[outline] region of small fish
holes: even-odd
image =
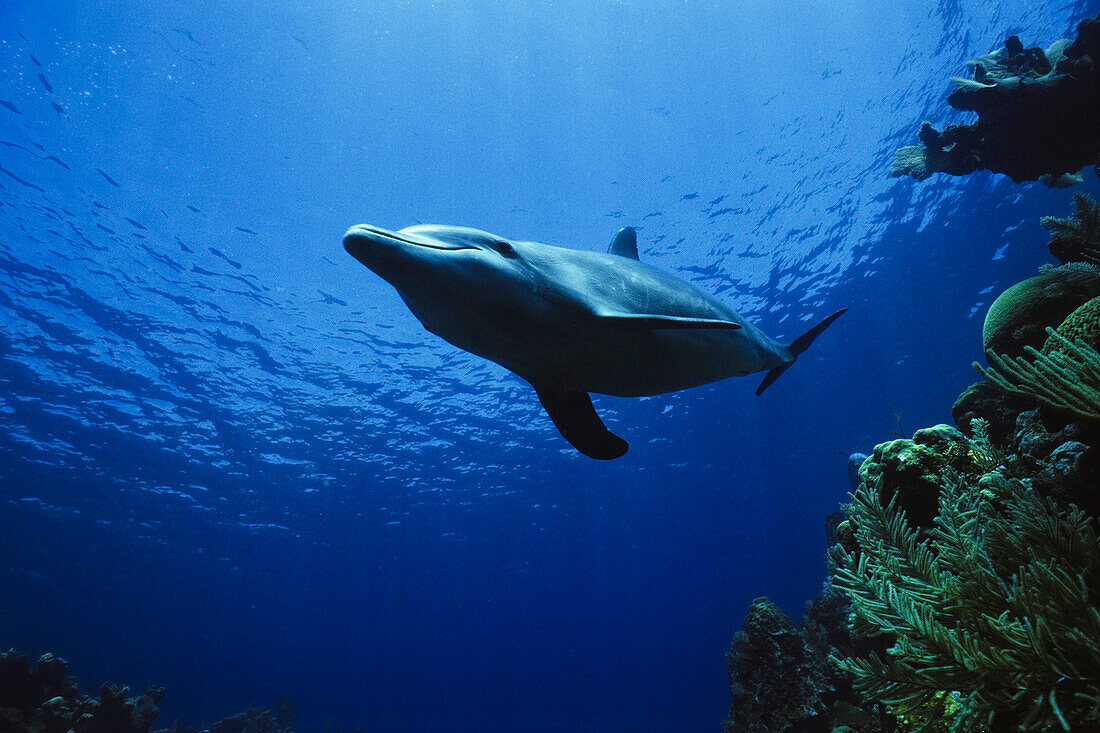
[[[208,251],[215,256],[218,257],[237,269],[242,269],[243,265],[240,263],[233,260],[223,252],[213,247],[209,247]]]
[[[51,104],[54,109],[57,113],[62,116],[67,116],[67,112],[62,106],[51,100]]]
[[[659,182],[661,183],[670,181],[672,179],[671,175],[665,175]]]
[[[190,30],[182,29],[173,29],[175,33],[185,36],[189,40],[199,46],[203,46],[204,44],[196,40]]]
[[[186,205],[186,208],[195,213],[197,213],[201,214],[202,212],[197,208],[191,205]]]
[[[723,202],[727,197],[726,195],[722,195],[708,202],[708,206],[715,206]]]
[[[54,90],[52,86],[43,74],[39,72],[38,77],[40,81],[48,93],[52,93]]]
[[[250,229],[237,226],[239,227],[235,227],[236,230],[252,235],[258,235],[259,233]]]
[[[348,306],[347,302],[318,289],[317,292],[322,296],[324,304],[334,304],[342,306]]]
[[[0,99],[0,105],[4,106],[14,113],[22,115],[22,113],[15,105],[8,101]]]
[[[28,54],[28,55],[30,59],[37,67],[42,68],[42,65],[40,61],[32,54]]]
[[[681,201],[686,200],[693,200],[698,198],[699,194],[698,192],[692,192],[694,193],[685,194],[681,196]]]
[[[15,181],[27,187],[38,191],[42,193],[46,193],[43,188],[21,178],[15,174],[0,166],[0,173],[6,175]]]
[[[722,215],[730,213],[734,211],[734,209],[730,207],[728,207],[712,212],[707,217],[712,219]]]
[[[290,37],[300,45],[304,49],[307,54],[311,54],[310,50],[306,43],[299,37],[292,34]]]
[[[116,231],[101,224],[97,222],[95,225],[98,228],[112,235],[117,235]]]
[[[663,216],[663,212],[659,211],[655,211],[657,212],[652,212],[647,214],[642,217],[643,220],[650,218],[658,217]]]
[[[94,170],[95,170],[110,184],[116,187],[121,187],[121,184],[120,184],[108,174],[97,166]]]
[[[148,228],[136,220],[127,217],[123,217],[125,220],[135,227],[141,230],[145,230]]]

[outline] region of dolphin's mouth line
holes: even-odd
[[[367,238],[373,235],[375,237],[382,237],[402,243],[414,246],[434,249],[446,251],[455,251],[478,248],[466,245],[447,246],[442,244],[436,244],[412,239],[400,233],[373,227],[366,225],[360,225],[352,230],[349,234],[358,234]]]
[[[473,249],[477,249],[476,247],[466,246],[467,245],[457,246],[447,246],[430,244],[419,242],[414,242],[406,240],[398,240],[415,246],[447,251],[453,251]]]

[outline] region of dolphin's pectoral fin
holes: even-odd
[[[628,446],[627,442],[607,430],[593,407],[590,397],[586,392],[565,390],[556,387],[536,386],[536,391],[542,405],[563,437],[579,451],[589,457],[601,460],[610,460],[622,456],[627,450]]]
[[[597,313],[598,317],[605,322],[626,327],[634,327],[651,330],[662,329],[721,329],[732,330],[741,328],[740,324],[725,320],[652,314],[608,313]]]
[[[621,229],[614,237],[608,251],[608,253],[638,260],[639,258],[638,254],[636,232],[632,227],[628,226]]]

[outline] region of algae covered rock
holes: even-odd
[[[1082,304],[1100,295],[1100,270],[1090,265],[1071,264],[1054,268],[1050,268],[1038,275],[1011,286],[998,297],[991,306],[984,321],[982,335],[984,349],[1000,355],[1017,356],[1024,353],[1026,345],[1039,348],[1047,341],[1046,328],[1057,326]]]
[[[860,467],[861,482],[874,489],[884,506],[896,499],[897,506],[904,511],[911,522],[920,527],[930,527],[936,515],[942,477],[948,472],[976,476],[980,471],[971,452],[971,443],[959,430],[947,425],[941,424],[930,428],[918,430],[911,439],[904,438],[876,445],[872,455]]]

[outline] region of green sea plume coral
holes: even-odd
[[[1100,352],[1080,340],[1071,340],[1053,329],[1047,328],[1048,340],[1042,353],[1031,346],[1025,346],[1025,355],[1016,357],[986,352],[991,367],[985,370],[976,361],[972,366],[988,381],[1011,393],[1029,396],[1048,406],[1071,413],[1080,418],[1092,421],[1100,421]]]
[[[849,516],[856,547],[848,551],[834,571],[832,582],[849,596],[853,610],[852,630],[859,635],[893,640],[885,655],[875,653],[836,660],[868,699],[883,703],[912,730],[991,731],[1083,730],[1080,725],[1100,721],[1100,544],[1096,521],[1073,505],[1063,506],[1034,492],[1027,481],[1005,478],[995,471],[974,480],[949,471],[942,477],[938,511],[929,534],[911,525],[893,497],[884,503],[874,483],[864,481],[853,495]]]
[[[1077,261],[1100,265],[1100,204],[1085,193],[1077,192],[1074,196],[1075,211],[1069,218],[1063,219],[1049,216],[1041,218],[1041,223],[1050,233],[1049,249],[1052,255],[1063,263]]]

